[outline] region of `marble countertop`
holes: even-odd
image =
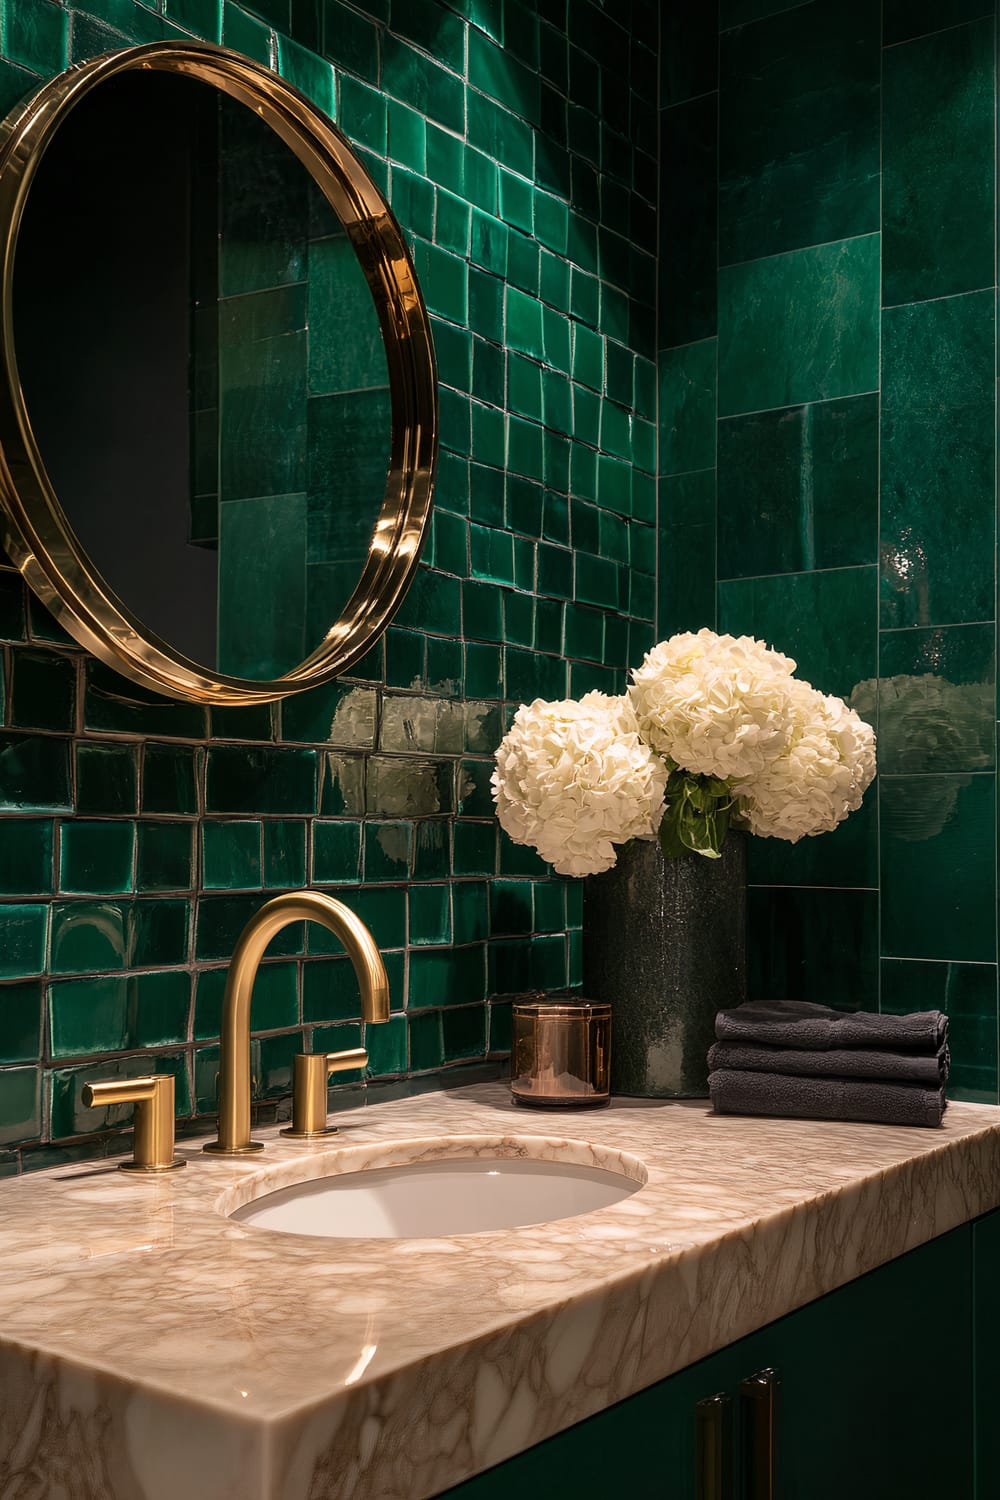
[[[202,1155],[199,1141],[180,1145],[189,1167],[161,1178],[133,1178],[105,1162],[54,1168],[0,1186],[0,1494],[64,1494],[86,1500],[422,1500],[631,1394],[848,1280],[1000,1204],[1000,1109],[953,1103],[940,1130],[714,1116],[706,1104],[622,1100],[597,1113],[515,1110],[503,1085],[486,1084],[389,1102],[336,1116],[341,1133],[320,1144],[298,1145],[265,1130],[266,1152],[233,1161]],[[441,1143],[451,1136],[479,1137],[477,1149],[581,1161],[638,1156],[649,1177],[643,1188],[614,1206],[560,1222],[440,1240],[314,1239],[232,1222],[224,1215],[259,1193],[337,1169],[337,1153],[377,1165],[457,1152]]]

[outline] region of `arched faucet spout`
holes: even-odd
[[[261,1143],[250,1140],[251,1063],[250,1058],[250,1014],[253,986],[263,954],[275,934],[296,921],[316,921],[339,938],[352,962],[360,987],[362,1018],[371,1024],[389,1020],[389,989],[385,967],[372,935],[361,919],[343,903],[321,892],[305,890],[278,895],[263,905],[249,921],[237,942],[229,970],[223,1004],[220,1054],[218,1139],[205,1145],[204,1151],[235,1156],[262,1149]]]

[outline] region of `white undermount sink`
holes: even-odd
[[[510,1139],[452,1138],[447,1141],[405,1143],[406,1150],[395,1149],[395,1162],[382,1163],[385,1147],[372,1152],[353,1148],[311,1162],[315,1172],[304,1180],[268,1191],[267,1173],[262,1175],[252,1199],[229,1213],[237,1222],[287,1233],[327,1237],[396,1238],[435,1238],[507,1229],[577,1216],[620,1202],[641,1188],[647,1175],[638,1160],[573,1142],[553,1142],[544,1138]]]

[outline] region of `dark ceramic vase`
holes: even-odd
[[[612,1010],[611,1093],[645,1097],[707,1098],[707,1053],[713,1041],[716,1011],[739,1004],[746,998],[746,834],[730,831],[718,861],[693,854],[667,860],[655,841],[635,841],[621,849],[615,868],[585,880],[583,914],[583,993],[593,999],[610,1001]]]

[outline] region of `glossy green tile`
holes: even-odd
[[[205,888],[229,890],[260,887],[263,881],[262,860],[262,825],[256,821],[205,822],[202,828],[202,882]]]
[[[984,770],[995,765],[996,717],[995,629],[992,624],[882,632],[877,700],[880,769],[885,773],[912,774]],[[871,707],[870,689],[863,694]]]
[[[306,1022],[341,1021],[361,1018],[361,1001],[356,976],[350,963],[344,956],[320,961],[311,960],[303,969],[303,1018]]]
[[[60,890],[73,894],[114,894],[131,890],[134,884],[135,824],[129,821],[115,822],[72,821],[63,823],[60,835]]]
[[[878,398],[874,394],[730,418],[718,425],[718,571],[722,579],[873,563],[877,560],[878,498]]]
[[[445,945],[452,941],[450,889],[448,885],[414,885],[409,891],[409,940],[412,945]]]
[[[881,453],[881,620],[884,627],[945,624],[992,618],[994,607],[994,558],[981,542],[984,527],[992,527],[994,504],[994,295],[990,291],[889,309],[883,314],[883,371]]]
[[[951,1062],[948,1095],[993,1104],[997,1099],[997,969],[994,963],[971,964],[885,959],[881,963],[881,1010],[898,1015],[919,1010],[940,1009],[948,1015]]]
[[[198,806],[197,780],[199,772],[200,752],[185,746],[147,744],[142,751],[142,812],[147,813],[159,813],[181,815],[196,813]]]
[[[295,1025],[298,1020],[298,972],[295,963],[269,961],[262,964],[255,979],[251,1004],[251,1023],[253,1031],[266,1031]],[[219,1037],[227,972],[226,968],[202,970],[197,976],[194,1021],[194,1035],[196,1040]]]
[[[994,22],[991,15],[968,25],[960,25],[886,51],[883,90],[883,304],[891,305],[950,295],[994,284],[995,127],[994,122]]]
[[[995,782],[992,774],[883,776],[881,780],[882,829],[881,834],[882,947],[884,956],[994,962],[996,941]]]
[[[130,959],[131,935],[128,903],[107,901],[56,902],[52,908],[52,926],[50,968],[54,974],[67,974],[101,972],[125,968]]]
[[[317,765],[315,751],[296,749],[275,749],[214,745],[207,751],[206,782],[206,812],[295,814],[315,812]]]
[[[876,1009],[878,1000],[878,892],[865,890],[834,890],[787,887],[752,887],[748,893],[748,930],[754,938],[749,950],[748,995],[754,999],[801,999],[847,1009]]]
[[[186,899],[154,897],[148,900],[137,900],[129,911],[131,963],[137,967],[178,965],[187,962],[190,956],[189,949],[190,907]]]
[[[13,1068],[0,1071],[0,1145],[14,1145],[38,1137],[41,1133],[41,1093],[42,1073],[35,1068]]]
[[[12,896],[47,895],[53,891],[53,825],[51,821],[35,819],[27,820],[4,819],[0,841],[0,894]]]
[[[993,14],[993,7],[985,0],[951,0],[945,11],[936,0],[883,0],[884,40],[886,46],[938,31]]]
[[[486,992],[485,945],[474,945],[469,947],[434,950],[430,949],[416,950],[410,954],[409,972],[408,1007],[416,1009],[481,1002]]]
[[[41,988],[38,982],[7,984],[0,986],[0,1063],[5,1064],[39,1061],[42,1054],[43,1021]]]
[[[271,888],[303,886],[306,881],[306,824],[302,822],[279,820],[266,820],[263,824],[263,869],[264,885]]]
[[[714,627],[716,615],[716,473],[713,469],[661,479],[661,513],[664,523],[659,534],[659,582],[657,605],[658,634],[662,638],[680,630],[697,630],[705,626]]]
[[[793,844],[781,839],[752,837],[749,841],[748,869],[750,884],[780,886],[878,888],[878,800],[874,786],[867,794],[861,808],[853,813],[833,831],[820,836],[806,837]]]
[[[879,351],[879,235],[869,235],[723,268],[719,277],[719,415],[730,415],[868,392],[877,387]]]
[[[720,262],[724,265],[864,234],[879,229],[879,91],[881,60],[880,15],[869,0],[813,0],[812,4],[774,16],[751,27],[724,32],[721,39],[719,161]]]
[[[453,1008],[444,1011],[441,1016],[445,1061],[454,1062],[484,1056],[486,1048],[486,1008],[478,1005]]]
[[[451,847],[450,822],[442,819],[420,821],[415,825],[414,842],[413,875],[415,880],[444,879],[451,874]]]
[[[408,1038],[406,1017],[398,1016],[383,1024],[366,1026],[365,1031],[365,1044],[369,1054],[369,1063],[365,1076],[372,1078],[403,1074],[407,1071],[408,1059]]]
[[[0,978],[18,978],[36,975],[44,972],[49,909],[46,905],[24,904],[2,904],[0,908]]]
[[[185,1041],[191,1005],[191,977],[183,972],[164,971],[126,977],[117,975],[59,981],[49,987],[49,1009],[52,1055],[56,1058],[77,1057]]]
[[[877,571],[874,567],[838,569],[725,582],[719,585],[719,629],[727,633],[752,635],[797,660],[797,673],[824,692],[847,697],[858,684],[877,675]]]
[[[510,1053],[512,1045],[512,1007],[508,1004],[494,1002],[490,1004],[488,1012],[488,1051],[490,1055]]]
[[[199,898],[196,917],[196,933],[195,956],[199,961],[230,960],[236,943],[246,925],[259,909],[264,899],[260,893],[238,894],[232,895],[206,895]],[[287,956],[301,953],[303,949],[303,930],[301,924],[294,924],[278,932],[266,950],[268,956]]]
[[[660,362],[660,425],[663,474],[674,474],[713,468],[716,460],[716,365],[718,344],[714,338],[664,352]]]
[[[399,822],[381,822],[364,824],[364,877],[366,882],[403,881],[409,877],[412,859],[413,826],[409,823]]]
[[[77,662],[73,659],[50,653],[23,651],[17,654],[11,685],[9,723],[14,727],[60,731],[73,731],[75,720]]]
[[[360,879],[361,831],[360,825],[348,822],[316,822],[313,827],[313,860],[312,881],[319,884],[332,884],[355,883]]]
[[[312,691],[285,699],[281,705],[281,729],[283,738],[297,742],[330,743],[347,747],[365,747],[374,744],[376,696],[371,689],[337,683],[333,683]]]
[[[207,726],[207,711],[196,704],[170,701],[127,680],[97,661],[87,660],[85,669],[84,728],[98,732],[127,733],[191,740],[204,738]]]
[[[184,891],[192,888],[194,876],[194,830],[191,823],[159,821],[142,821],[137,826],[136,886],[139,891],[170,890]]]
[[[406,1018],[409,1045],[410,1069],[415,1073],[430,1071],[443,1065],[445,1058],[445,1053],[442,1020],[443,1012],[437,1011],[426,1013],[411,1013]]]
[[[137,747],[130,745],[110,745],[78,743],[75,748],[76,770],[76,811],[81,814],[134,814],[138,809],[137,770]]]
[[[9,734],[0,734],[0,809],[7,811],[36,811],[69,812],[72,808],[70,741],[64,738]]]
[[[685,345],[715,336],[717,319],[718,207],[717,174],[719,95],[712,91],[661,112],[660,178],[662,199],[671,204],[671,215],[684,231],[666,235],[661,245],[659,264],[661,312],[659,334],[661,346]]]

